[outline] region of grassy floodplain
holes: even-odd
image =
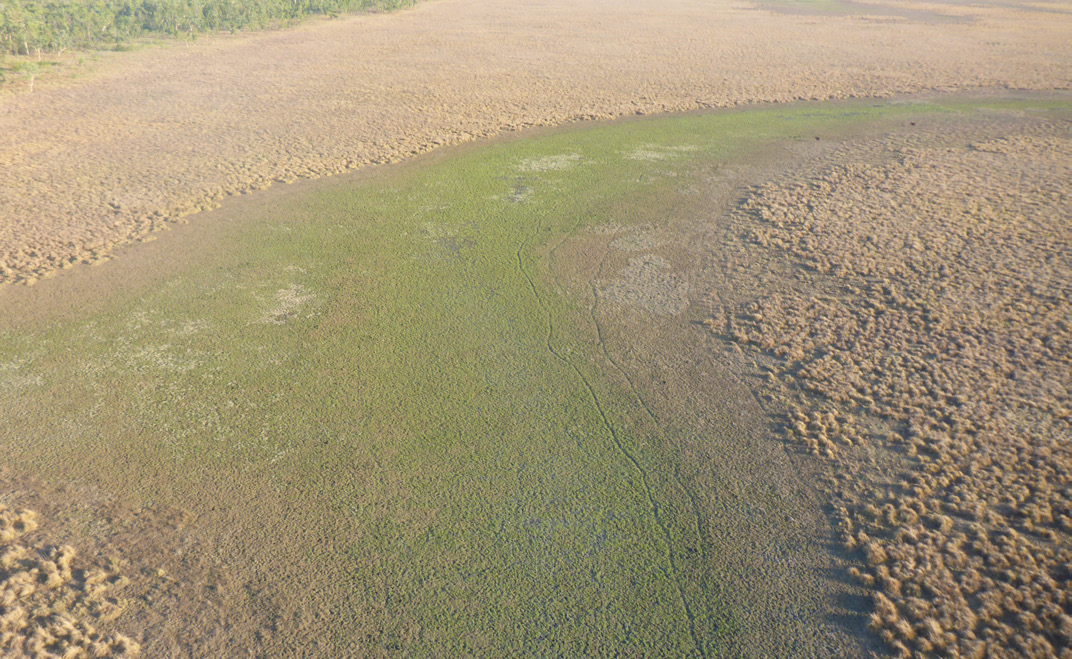
[[[0,448],[19,471],[47,481],[89,484],[128,506],[182,509],[190,514],[195,546],[219,564],[208,595],[254,616],[247,646],[274,654],[353,651],[453,656],[475,654],[716,656],[739,650],[734,595],[723,588],[716,548],[708,547],[693,485],[680,476],[678,437],[690,429],[654,423],[632,393],[604,376],[607,367],[584,301],[561,293],[548,267],[558,243],[591,228],[659,223],[699,167],[733,160],[776,140],[804,139],[855,125],[948,107],[862,103],[806,105],[639,121],[492,145],[343,185],[335,181],[256,206],[257,214],[222,221],[161,263],[174,236],[131,249],[131,258],[42,283],[27,295],[45,295],[69,279],[126,278],[132,286],[94,298],[84,313],[5,313],[0,345]],[[91,520],[71,517],[63,532],[107,535]],[[134,257],[139,251],[158,266],[152,275]],[[160,555],[175,551],[164,537]]]

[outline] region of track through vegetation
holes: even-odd
[[[701,642],[696,630],[696,618],[682,582],[683,576],[679,570],[674,550],[674,540],[666,523],[660,514],[660,508],[652,489],[651,480],[647,470],[642,466],[633,453],[625,445],[600,402],[599,397],[589,380],[570,358],[557,350],[553,345],[554,329],[553,315],[544,302],[532,277],[525,268],[522,253],[530,241],[526,240],[518,250],[518,264],[541,308],[546,313],[548,329],[546,344],[549,352],[570,369],[584,386],[608,436],[619,453],[628,460],[639,476],[642,489],[650,505],[653,519],[665,541],[665,549],[668,565],[666,577],[676,583],[680,601],[688,620],[689,628],[697,653],[703,657],[707,656],[704,646]],[[533,236],[539,235],[541,227],[538,219]]]
[[[787,456],[720,354],[701,343],[713,280],[696,267],[703,262],[705,190],[740,162],[802,152],[862,129],[882,131],[907,120],[973,118],[983,101],[942,103],[801,105],[633,122],[500,144],[385,172],[364,181],[333,180],[250,196],[102,266],[4,293],[0,342],[0,445],[28,494],[40,480],[99,495],[96,507],[76,507],[57,490],[31,543],[62,539],[84,556],[102,547],[122,549],[125,613],[100,625],[103,639],[129,638],[148,655],[269,654],[277,656],[411,653],[502,656],[519,650],[533,656],[644,654],[681,656],[860,655],[869,645],[840,603],[865,591],[832,578],[840,558],[828,553],[815,489],[799,481],[800,456]],[[115,542],[137,523],[154,531],[140,542]],[[1016,112],[1048,112],[1042,101],[1009,106]]]

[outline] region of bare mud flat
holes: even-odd
[[[42,82],[34,93],[0,97],[0,282],[32,282],[53,271],[106,258],[115,248],[217,203],[225,197],[304,177],[317,177],[405,158],[431,149],[530,126],[751,103],[895,95],[926,90],[949,91],[984,88],[1042,90],[1068,88],[1072,57],[1068,8],[1060,3],[860,2],[776,2],[758,5],[730,0],[700,0],[530,3],[518,0],[437,0],[391,15],[357,16],[271,33],[200,39],[194,43],[115,56],[77,79]]]

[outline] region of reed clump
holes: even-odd
[[[32,534],[37,528],[35,512],[27,510],[14,511],[0,504],[0,655],[7,657],[30,657],[74,659],[84,657],[117,657],[138,655],[140,648],[137,642],[120,634],[112,634],[98,629],[96,625],[113,620],[124,610],[127,602],[117,595],[128,581],[115,570],[96,569],[80,565],[75,549],[67,545],[52,547],[41,543]]]
[[[752,244],[789,255],[825,287],[823,295],[787,292],[752,301],[731,314],[720,332],[775,359],[768,385],[787,401],[786,436],[831,466],[832,501],[846,548],[862,559],[851,573],[874,592],[870,626],[897,655],[1072,657],[1072,399],[1072,258],[1071,131],[1068,126],[1040,122],[1007,137],[937,147],[911,140],[873,145],[866,160],[826,166],[805,182],[775,182],[752,191],[741,208]]]

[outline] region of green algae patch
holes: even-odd
[[[185,647],[198,652],[197,625],[227,627],[238,649],[278,654],[594,655],[714,656],[739,649],[734,598],[724,590],[691,482],[681,477],[679,436],[688,430],[654,418],[628,389],[610,377],[586,299],[564,293],[551,273],[556,246],[582,232],[650,224],[672,214],[690,185],[713,169],[785,140],[811,141],[858,126],[939,112],[970,111],[972,106],[859,103],[808,105],[636,121],[491,145],[354,182],[331,181],[245,209],[206,215],[204,238],[191,228],[182,252],[131,292],[104,293],[77,319],[6,318],[0,341],[0,445],[12,467],[42,479],[90,485],[126,502],[188,510],[202,559],[181,579],[203,579],[220,611],[206,623],[197,601],[175,604],[175,615],[197,620]],[[122,277],[124,260],[73,277]],[[157,547],[163,562],[187,536],[177,534]],[[672,298],[651,313],[681,313]],[[146,627],[144,645],[152,650],[154,628]]]

